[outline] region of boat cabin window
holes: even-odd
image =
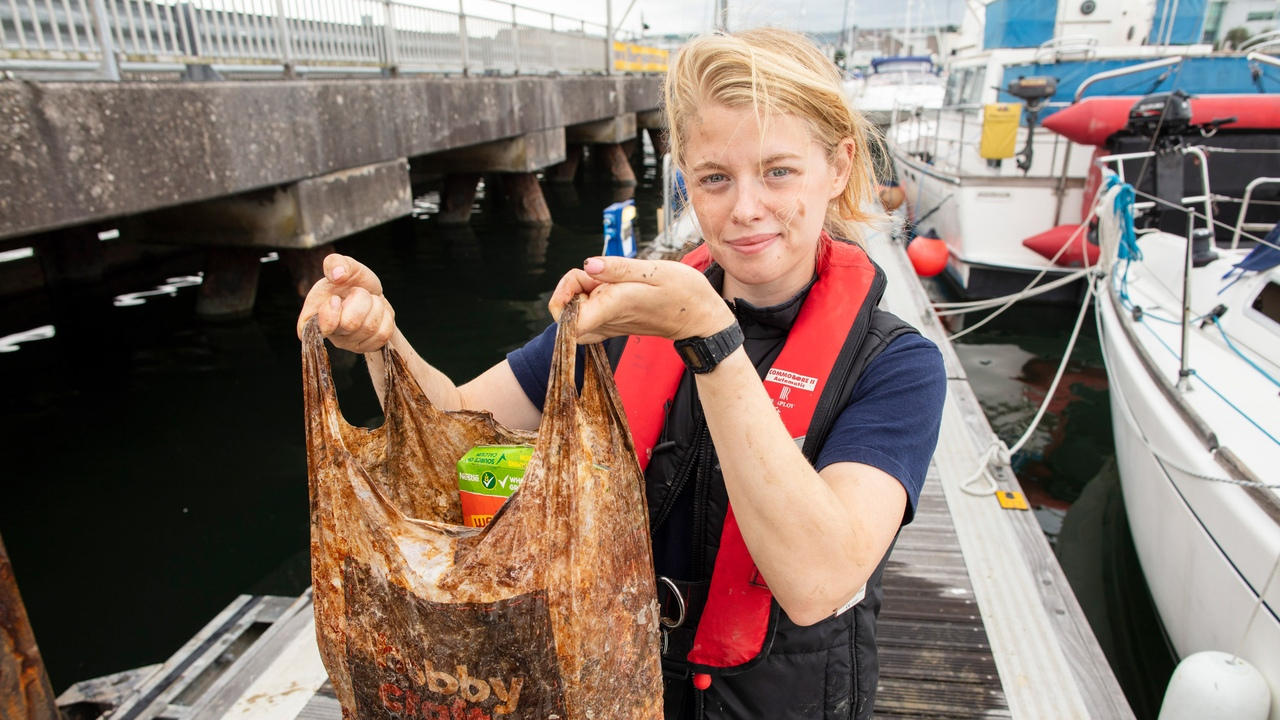
[[[1251,307],[1271,320],[1280,325],[1280,283],[1272,279],[1263,288],[1254,300]]]
[[[986,66],[965,68],[955,69],[949,74],[943,106],[968,105],[980,104],[986,72]]]

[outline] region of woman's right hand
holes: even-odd
[[[318,316],[321,334],[340,348],[359,353],[373,352],[382,348],[394,335],[396,327],[394,309],[383,296],[381,282],[371,270],[352,258],[338,254],[329,254],[324,261],[324,276],[309,291],[298,320],[297,333],[301,339],[306,322],[313,316]]]

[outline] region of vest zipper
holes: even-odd
[[[676,500],[683,490],[691,473],[696,471],[695,465],[701,452],[701,442],[704,434],[705,420],[699,408],[696,414],[694,429],[694,441],[688,452],[686,460],[677,473],[664,498],[663,504],[652,525],[653,530],[660,527],[667,518],[674,507]]]
[[[713,451],[709,428],[703,423],[701,431],[696,469],[692,544],[693,558],[692,568],[694,580],[701,581],[707,579],[706,562],[707,528],[706,530],[708,497],[711,483],[711,463]]]

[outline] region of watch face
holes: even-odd
[[[684,363],[691,368],[702,367],[708,365],[707,360],[700,351],[703,347],[699,344],[681,344],[676,347]]]

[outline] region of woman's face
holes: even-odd
[[[771,305],[787,300],[808,283],[814,272],[816,250],[829,202],[844,190],[852,162],[853,140],[842,141],[834,167],[803,121],[792,115],[777,114],[766,116],[763,126],[752,108],[733,109],[716,102],[703,106],[687,134],[685,153],[690,199],[711,254],[726,272],[724,295],[728,298],[741,297],[756,305]]]

